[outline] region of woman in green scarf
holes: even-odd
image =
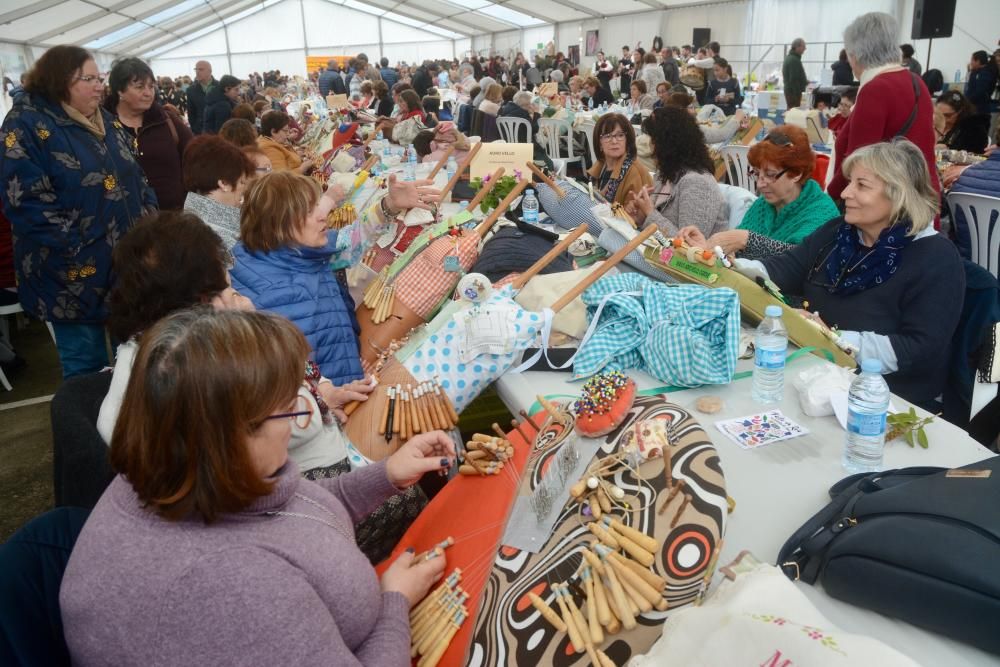
[[[815,159],[805,131],[797,127],[785,125],[774,130],[750,149],[748,157],[760,196],[746,212],[741,223],[734,229],[717,233],[706,239],[696,227],[687,227],[680,230],[680,235],[689,245],[707,248],[719,247],[727,254],[749,259],[759,259],[782,252],[799,243],[808,235],[828,221],[841,215],[833,201],[811,177]]]

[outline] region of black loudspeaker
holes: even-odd
[[[711,28],[694,28],[693,30],[692,45],[695,50],[698,48],[706,46],[711,40]]]
[[[924,39],[952,37],[954,18],[956,6],[956,0],[915,0],[911,33],[911,39]]]

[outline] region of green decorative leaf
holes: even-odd
[[[917,415],[916,416],[915,408],[911,406],[909,409],[909,415],[915,419],[916,419]]]
[[[914,436],[912,430],[906,430],[904,437],[907,443],[910,447],[914,447]]]
[[[925,449],[929,447],[929,443],[928,438],[925,431],[923,427],[922,427],[917,430],[917,439],[921,447]]]

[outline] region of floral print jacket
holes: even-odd
[[[107,296],[113,281],[111,261],[113,247],[144,213],[156,209],[156,198],[134,156],[131,143],[121,126],[106,110],[100,109],[106,131],[103,140],[67,115],[60,104],[27,94],[19,95],[0,129],[4,144],[0,159],[0,194],[5,214],[11,220],[20,300],[25,311],[47,321],[82,323],[101,323],[107,318]]]

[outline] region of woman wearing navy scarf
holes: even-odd
[[[749,275],[765,274],[787,295],[802,297],[811,316],[839,330],[844,339],[859,348],[858,359],[879,358],[892,392],[926,409],[932,409],[944,385],[951,341],[961,314],[965,289],[964,272],[959,254],[951,242],[934,231],[932,223],[940,207],[922,151],[905,138],[861,148],[846,159],[842,168],[850,183],[842,193],[846,211],[808,236],[801,245],[758,262],[737,259],[737,269]]]

